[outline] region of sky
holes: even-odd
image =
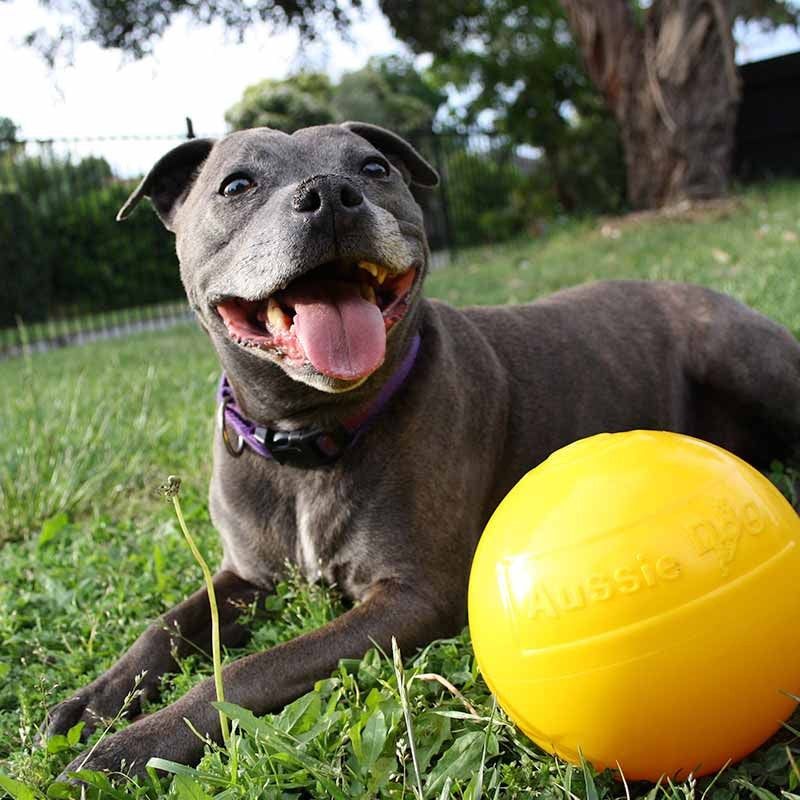
[[[198,134],[218,134],[225,131],[223,112],[240,98],[245,87],[265,78],[281,78],[298,65],[298,40],[294,31],[271,35],[267,25],[253,25],[241,45],[219,25],[200,25],[181,15],[156,45],[153,55],[137,62],[89,43],[78,46],[74,65],[51,71],[35,52],[19,43],[25,34],[53,19],[35,0],[12,0],[0,4],[0,115],[11,117],[20,127],[21,138],[180,133],[185,129],[184,118],[191,115]],[[353,45],[333,35],[322,46],[304,47],[302,56],[313,66],[336,76],[364,65],[370,56],[404,51],[372,0],[366,1],[364,18],[353,25]]]
[[[53,20],[52,12],[44,11],[36,0],[8,0],[0,3],[0,114],[9,117],[19,125],[21,138],[44,139],[67,137],[142,136],[180,135],[185,132],[185,117],[191,116],[197,135],[218,135],[225,132],[224,112],[240,98],[245,87],[264,78],[281,78],[300,65],[299,52],[307,65],[327,72],[335,79],[344,72],[362,67],[370,56],[406,51],[394,37],[375,0],[364,0],[365,15],[352,28],[352,43],[333,35],[322,44],[300,50],[295,32],[272,34],[266,25],[253,25],[240,45],[219,23],[205,27],[180,15],[155,47],[154,54],[137,62],[87,42],[77,47],[73,65],[50,70],[36,53],[20,43],[26,33]],[[737,60],[742,63],[800,50],[800,36],[791,29],[767,34],[752,26],[737,30]],[[100,151],[115,164],[125,164],[125,172],[141,170],[167,149],[163,141],[120,144],[81,143],[70,148],[87,153]]]

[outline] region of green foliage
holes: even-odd
[[[31,258],[31,244],[37,240],[39,231],[34,225],[23,198],[18,192],[9,190],[0,186],[0,240],[3,250],[0,260],[0,279],[5,286],[0,301],[0,327],[14,325],[16,316],[30,304],[30,298],[42,298],[41,286],[48,281],[48,272],[42,270],[43,264]]]
[[[616,123],[604,107],[598,107],[595,113],[584,113],[571,122],[564,131],[557,147],[545,155],[543,166],[549,174],[548,187],[560,211],[570,213],[620,213],[627,208],[625,184],[626,176],[623,152]]]
[[[355,0],[349,3],[329,3],[322,0],[256,0],[245,4],[231,0],[207,0],[201,5],[191,0],[137,0],[121,3],[110,0],[77,0],[69,4],[48,4],[59,15],[57,27],[50,32],[42,28],[31,31],[26,37],[26,43],[38,50],[50,64],[68,61],[77,43],[90,40],[103,48],[118,49],[137,58],[150,53],[154,44],[164,34],[175,14],[188,13],[196,22],[207,24],[218,21],[241,38],[254,23],[268,22],[274,31],[295,27],[306,42],[334,30],[345,31],[352,19],[351,9],[361,4]],[[461,31],[468,32],[470,25],[461,23],[481,15],[483,3],[479,0],[460,2],[454,0],[432,3],[423,1],[382,0],[381,7],[390,19],[400,37],[422,50],[436,50],[432,44],[443,29],[458,26]],[[797,25],[800,18],[797,3],[784,0],[736,0],[735,11],[737,19],[754,20],[768,27],[784,24]],[[636,10],[650,4],[636,0],[632,3]]]
[[[311,125],[341,122],[350,119],[381,125],[402,133],[430,131],[436,111],[445,99],[444,93],[433,85],[430,79],[416,69],[412,61],[395,55],[384,58],[374,58],[362,69],[344,74],[338,84],[333,85],[325,75],[311,72],[299,72],[283,80],[265,80],[246,88],[242,97],[224,116],[231,129],[265,126],[289,132]]]
[[[512,162],[512,152],[506,147],[493,152],[470,152],[465,148],[456,149],[447,159],[446,189],[451,215],[452,234],[460,246],[467,246],[491,240],[501,241],[522,232],[530,217],[531,205],[526,200],[525,186],[529,183]],[[480,202],[474,202],[472,198],[480,198]]]
[[[331,104],[332,87],[326,76],[316,73],[299,73],[285,80],[265,80],[245,88],[242,99],[225,113],[225,121],[234,130],[255,127],[269,127],[289,133],[303,127],[334,122],[334,116]]]
[[[755,21],[765,30],[772,30],[781,25],[790,25],[796,28],[800,25],[800,4],[795,0],[735,0],[733,12],[734,19],[746,22]]]
[[[382,57],[372,57],[368,62],[367,67],[378,73],[386,81],[394,95],[415,98],[433,111],[437,110],[447,99],[447,95],[438,84],[429,69],[420,69],[413,58],[399,55],[390,55]],[[424,130],[431,129],[429,125]]]
[[[609,164],[604,162],[604,152],[590,147],[589,142],[593,135],[587,124],[576,127],[565,138],[558,158],[563,170],[546,158],[523,158],[508,137],[439,135],[444,167],[443,190],[446,194],[453,238],[459,247],[491,242],[499,243],[529,230],[534,231],[563,212],[565,205],[579,212],[619,210],[624,204],[620,189],[613,179],[603,179]],[[623,178],[621,170],[616,178]],[[558,172],[559,181],[553,175]]]
[[[431,73],[442,86],[456,87],[469,99],[451,115],[450,124],[471,125],[480,120],[490,129],[508,135],[512,142],[542,148],[549,176],[549,185],[561,209],[569,213],[594,210],[617,211],[625,204],[625,167],[619,133],[603,96],[587,76],[566,19],[563,2],[556,0],[482,0],[430,2],[423,0],[380,0],[381,8],[388,17],[397,35],[417,52],[435,55]],[[757,20],[766,27],[800,21],[800,5],[779,0],[741,0],[733,6],[736,20]],[[631,0],[627,3],[636,18],[644,19],[644,10],[660,4]],[[603,63],[614,66],[613,73],[620,82],[625,79],[615,64],[616,53],[611,52],[598,56]],[[611,84],[608,94],[618,91]]]
[[[366,67],[361,70],[343,76],[336,90],[336,108],[342,118],[373,123],[400,132],[430,129],[432,114],[432,110],[419,99],[395,94],[386,80],[376,71]]]
[[[134,215],[124,227],[115,222],[116,214],[134,185],[115,179],[105,159],[90,157],[74,162],[51,153],[29,157],[18,151],[0,156],[0,236],[3,279],[5,290],[0,298],[0,327],[15,326],[17,318],[29,322],[65,314],[130,307],[172,299],[182,295],[171,241],[153,214]]]
[[[465,42],[470,36],[483,36],[485,29],[485,14],[492,13],[493,2],[489,0],[443,0],[437,3],[428,3],[423,0],[380,0],[380,7],[389,19],[397,36],[419,53],[426,52],[443,55],[449,46]],[[756,21],[764,28],[769,30],[781,25],[797,26],[800,22],[800,4],[795,0],[733,0],[732,15],[735,21]],[[526,0],[519,0],[510,7],[503,2],[499,6],[513,13],[526,14],[539,8],[541,14],[562,16],[563,12],[549,0],[535,6]],[[653,4],[653,0],[626,0],[635,18],[641,21],[645,13]],[[517,22],[509,17],[509,22],[512,26]]]
[[[17,139],[18,126],[9,117],[0,116],[0,154],[14,146]]]
[[[491,2],[475,2],[464,6],[452,4],[382,4],[400,35],[419,49],[431,50],[435,57],[429,74],[439,87],[452,86],[467,94],[468,102],[452,111],[448,125],[473,127],[479,121],[514,144],[525,144],[542,150],[542,168],[535,188],[560,210],[568,212],[595,210],[615,211],[622,206],[625,188],[625,172],[618,131],[600,96],[584,72],[559,0],[523,3],[518,0],[499,0]],[[418,11],[431,27],[410,20]]]
[[[57,25],[49,29],[39,28],[32,31],[25,38],[26,44],[36,49],[52,67],[70,61],[76,45],[86,41],[93,42],[103,48],[117,49],[138,59],[152,52],[153,45],[166,31],[175,15],[183,13],[192,17],[195,22],[207,24],[219,21],[241,39],[249,27],[256,23],[268,23],[272,31],[295,28],[306,42],[330,32],[331,28],[342,31],[349,25],[351,8],[361,4],[356,0],[346,3],[332,3],[325,0],[255,0],[245,3],[234,0],[205,0],[202,4],[191,0],[77,0],[69,3],[47,3],[58,15]]]
[[[396,56],[381,59],[373,57],[363,69],[344,74],[335,89],[334,104],[339,122],[348,119],[367,122],[385,127],[405,135],[432,131],[435,113],[447,96],[433,85],[429,76],[417,70],[411,61]]]

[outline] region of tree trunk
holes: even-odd
[[[739,81],[734,60],[734,44],[731,31],[734,0],[654,0],[640,22],[626,0],[562,0],[591,78],[604,95],[619,124],[626,159],[628,198],[634,207],[650,209],[682,201],[719,196],[727,191],[739,94]]]

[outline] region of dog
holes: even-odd
[[[800,345],[787,330],[722,293],[686,284],[613,281],[572,288],[526,305],[456,309],[421,295],[429,257],[421,212],[410,188],[436,186],[437,174],[411,145],[390,131],[367,124],[350,122],[302,129],[290,135],[264,128],[182,143],[159,160],[120,210],[121,220],[146,196],[168,230],[174,232],[183,286],[224,370],[214,444],[209,511],[225,548],[215,580],[223,645],[238,646],[248,636],[239,612],[272,589],[291,561],[311,580],[332,583],[355,604],[334,621],[307,635],[235,661],[223,673],[226,699],[260,714],[277,711],[335,670],[340,659],[360,657],[374,643],[388,649],[393,636],[405,654],[464,628],[469,570],[478,538],[495,507],[521,477],[555,450],[581,437],[636,428],[670,430],[708,439],[757,465],[796,456],[800,435]],[[201,589],[149,627],[113,667],[51,711],[50,734],[117,714],[139,674],[144,697],[156,695],[160,678],[190,651],[209,648],[211,629],[207,594]],[[152,755],[188,764],[198,762],[204,745],[187,726],[220,741],[213,682],[208,679],[162,710],[141,717],[66,768],[142,771]]]

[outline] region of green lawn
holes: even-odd
[[[800,187],[797,183],[782,183],[750,190],[738,196],[728,209],[711,210],[704,220],[695,223],[669,218],[659,220],[567,222],[553,225],[544,238],[466,251],[456,265],[434,273],[428,282],[428,293],[457,305],[522,302],[573,284],[612,278],[667,279],[704,284],[729,293],[785,324],[797,334],[800,330]]]
[[[182,541],[171,508],[155,490],[169,473],[183,477],[183,504],[191,528],[212,563],[220,552],[205,507],[217,366],[210,344],[194,326],[0,362],[0,441],[0,700],[0,790],[21,798],[62,795],[51,780],[77,751],[66,739],[51,742],[48,753],[33,742],[46,708],[107,668],[153,617],[201,585],[201,575]],[[741,764],[696,783],[627,786],[612,775],[569,766],[538,750],[496,709],[478,673],[466,633],[455,640],[437,643],[406,663],[405,677],[397,674],[390,660],[373,651],[363,661],[350,663],[280,715],[257,721],[243,714],[233,750],[210,749],[198,771],[140,788],[130,785],[94,790],[102,796],[203,798],[414,797],[415,775],[400,694],[407,696],[424,797],[531,797],[585,798],[662,797],[795,797],[800,776],[790,763],[787,746],[798,752],[789,730]],[[695,220],[589,221],[554,224],[544,237],[463,252],[457,262],[429,277],[428,293],[458,304],[521,301],[586,280],[633,277],[690,280],[728,291],[800,332],[800,183],[785,183],[747,190],[732,209]],[[290,579],[253,625],[253,638],[246,650],[228,653],[229,658],[276,643],[318,626],[341,608],[335,595]],[[210,671],[209,662],[193,656],[164,684],[163,702],[169,701]],[[465,699],[432,680],[410,680],[418,672],[444,675]],[[2,773],[26,784],[10,784]]]

